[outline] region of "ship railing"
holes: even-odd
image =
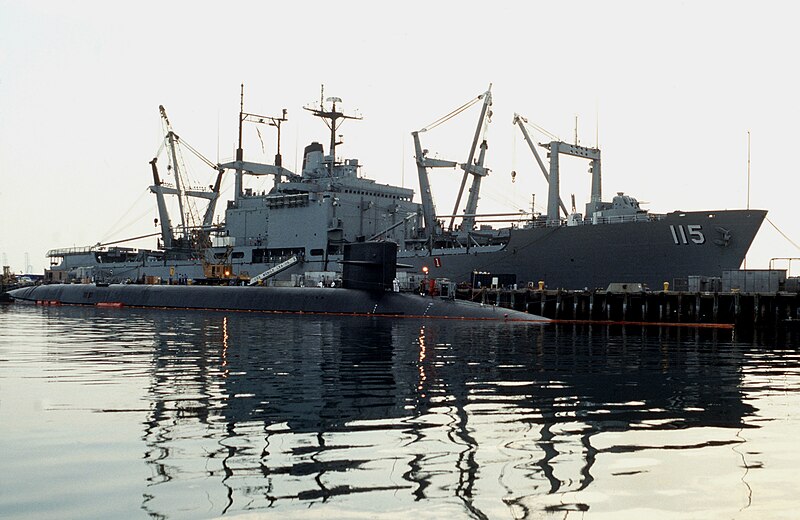
[[[665,218],[665,214],[646,213],[642,214],[618,216],[598,217],[592,219],[570,220],[561,218],[557,221],[548,221],[543,218],[529,221],[522,227],[529,228],[540,228],[570,226],[598,225],[624,223],[637,222],[646,222],[659,221]]]
[[[588,224],[613,224],[618,223],[641,222],[657,221],[663,219],[666,215],[658,214],[642,213],[644,214],[639,214],[619,216],[598,217],[592,221],[583,221]]]
[[[84,254],[92,252],[97,248],[94,246],[85,246],[83,247],[60,248],[49,250],[46,255],[47,258],[62,257],[68,255],[80,254]]]

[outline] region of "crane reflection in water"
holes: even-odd
[[[185,314],[177,321],[157,321],[150,394],[151,409],[143,436],[146,462],[153,468],[142,507],[155,517],[175,508],[176,497],[187,502],[209,500],[214,514],[270,508],[288,510],[335,504],[360,509],[381,506],[398,510],[426,500],[434,507],[464,511],[473,518],[490,518],[500,513],[524,518],[538,511],[587,511],[591,505],[572,498],[594,485],[598,456],[619,456],[655,447],[647,444],[596,442],[599,434],[617,433],[613,439],[637,441],[640,432],[713,427],[740,430],[754,409],[741,399],[741,352],[726,331],[614,328],[607,326],[566,327],[360,318],[290,318],[241,314]],[[736,443],[732,438],[671,448],[691,450],[713,443]],[[636,469],[614,475],[636,475]]]

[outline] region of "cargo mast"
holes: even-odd
[[[549,150],[550,163],[548,172],[525,126],[527,119],[518,114],[514,114],[513,123],[519,127],[525,140],[534,156],[548,184],[548,195],[547,220],[550,224],[559,222],[559,207],[566,217],[568,212],[560,196],[559,154],[564,154],[591,160],[589,171],[592,175],[591,186],[591,198],[586,207],[586,218],[591,218],[594,213],[600,209],[602,199],[601,176],[601,151],[597,148],[589,148],[556,140],[540,145]]]
[[[486,151],[488,147],[485,139],[481,139],[491,118],[491,108],[492,101],[490,84],[488,90],[478,98],[484,101],[476,130],[467,161],[462,167],[464,172],[448,230],[453,232],[454,222],[469,173],[473,175],[473,182],[470,191],[461,226],[463,232],[469,233],[474,227],[480,188],[481,179],[488,174],[488,169],[483,167]],[[479,156],[477,162],[473,162],[479,139],[481,140]]]
[[[207,242],[207,234],[211,228],[224,170],[216,166],[177,135],[173,131],[164,107],[160,105],[159,110],[167,132],[165,139],[156,155],[150,162],[154,183],[149,190],[156,195],[163,246],[166,250],[176,247],[185,249],[192,242],[188,239],[192,237],[196,243]],[[191,188],[183,178],[182,159],[179,146],[184,147],[207,165],[218,171],[215,184],[209,187],[210,191]],[[171,168],[175,177],[175,186],[164,183],[160,178],[156,164],[158,157],[165,146],[169,149]],[[181,215],[181,226],[182,238],[176,239],[166,204],[165,195],[175,195],[178,199],[178,204]],[[208,199],[208,205],[198,230],[199,215],[191,198]]]
[[[428,176],[427,168],[440,167],[460,167],[464,172],[453,213],[448,216],[450,220],[448,231],[453,232],[455,218],[459,217],[458,211],[468,175],[473,174],[473,180],[468,199],[462,218],[461,231],[467,234],[474,228],[481,181],[489,173],[489,169],[484,167],[485,156],[488,148],[484,135],[491,117],[491,83],[487,91],[425,127],[412,133],[414,143],[424,217],[424,236],[428,238],[442,234],[443,230],[440,222],[436,220],[436,214]],[[434,128],[456,116],[483,99],[482,108],[467,162],[463,163],[427,158],[428,150],[421,147],[419,134]],[[480,151],[476,161],[475,154],[480,142]]]

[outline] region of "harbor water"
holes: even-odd
[[[800,336],[793,329],[746,338],[734,331],[670,327],[563,326],[438,320],[306,316],[78,307],[41,307],[16,304],[0,306],[0,518],[285,518],[593,518],[745,519],[797,518],[800,457]]]

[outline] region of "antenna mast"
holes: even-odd
[[[238,129],[238,147],[236,153],[236,161],[243,161],[242,134],[242,129],[244,118],[243,105],[244,91],[244,87],[243,82],[241,85],[240,102],[239,126]]]
[[[597,102],[596,105],[596,119],[595,140],[595,148],[599,149],[599,107]]]
[[[749,210],[750,208],[750,194],[751,174],[750,170],[751,160],[750,133],[749,129],[747,132],[748,141],[747,146],[747,190],[746,209]],[[746,271],[747,267],[747,257],[745,252],[745,256],[743,262],[743,267]]]
[[[303,107],[314,115],[323,119],[330,130],[330,141],[329,150],[330,154],[329,173],[331,173],[336,159],[336,146],[341,143],[336,141],[336,132],[343,122],[348,119],[360,120],[363,118],[359,115],[347,115],[337,109],[337,104],[342,102],[341,98],[335,97],[329,97],[323,101],[324,93],[324,84],[321,88],[321,95],[319,107],[311,106]],[[331,106],[330,110],[326,110],[324,106],[324,102],[330,102]]]
[[[267,116],[244,112],[243,107],[243,83],[240,104],[239,127],[239,146],[237,150],[237,161],[243,161],[242,136],[242,128],[244,122],[249,122],[267,124],[277,128],[277,147],[275,159],[275,166],[282,166],[282,158],[280,149],[281,145],[281,123],[288,120],[287,116],[288,110],[283,108],[281,117]]]
[[[750,210],[750,196],[751,174],[751,169],[750,171],[751,163],[751,156],[750,137],[750,133],[749,129],[747,133],[748,138],[748,142],[747,165],[747,207],[746,209]]]
[[[575,125],[574,144],[577,146],[579,144],[578,139],[578,115],[576,115],[575,118]]]

